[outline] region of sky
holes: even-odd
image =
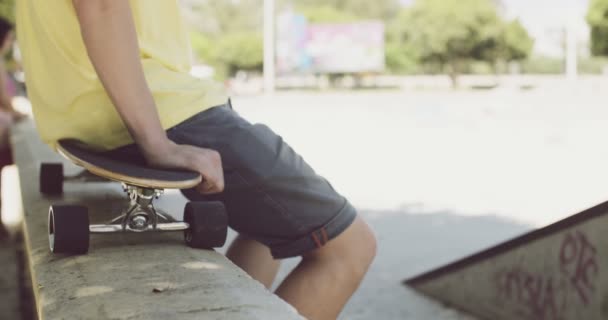
[[[584,46],[588,43],[589,35],[589,30],[585,19],[587,12],[588,4],[588,0],[503,0],[508,17],[519,18],[520,20],[536,40],[535,52],[553,56],[560,56],[563,51],[560,44],[561,31],[569,24],[575,29],[579,43]]]

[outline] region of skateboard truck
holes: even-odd
[[[103,234],[132,232],[136,233],[153,232],[183,231],[186,244],[191,247],[196,248],[208,249],[223,246],[225,242],[228,222],[225,208],[223,203],[215,201],[195,202],[187,202],[184,209],[184,221],[177,221],[169,215],[154,208],[153,201],[161,195],[164,190],[141,187],[123,184],[130,200],[130,204],[127,210],[106,224],[89,224],[88,207],[77,205],[51,205],[49,209],[48,229],[50,250],[54,253],[83,254],[88,252],[90,234]]]
[[[98,233],[135,232],[172,231],[181,231],[189,229],[189,224],[185,222],[180,222],[154,208],[153,201],[161,196],[164,190],[160,189],[151,189],[128,185],[123,183],[123,190],[128,194],[130,201],[130,206],[123,214],[113,219],[107,224],[94,224],[89,226],[90,233]]]

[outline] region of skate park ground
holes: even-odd
[[[534,229],[562,219],[606,200],[608,148],[603,147],[608,130],[604,123],[608,113],[603,103],[608,96],[591,83],[574,84],[563,82],[550,84],[528,91],[506,88],[489,91],[350,92],[317,94],[303,93],[281,93],[274,97],[243,97],[234,99],[234,108],[249,120],[267,123],[311,163],[314,168],[352,201],[371,224],[379,239],[378,256],[368,276],[343,313],[342,319],[471,319],[470,317],[429,300],[402,285],[401,280],[429,270]],[[281,270],[283,275],[298,261],[288,261]]]
[[[469,317],[424,298],[401,284],[402,280],[533,229],[561,219],[606,200],[605,183],[608,173],[604,168],[608,158],[605,143],[608,131],[604,123],[608,112],[603,105],[608,95],[590,86],[574,86],[564,83],[523,91],[508,88],[489,91],[441,91],[339,92],[321,93],[297,92],[279,93],[272,97],[258,96],[243,96],[232,99],[235,109],[248,119],[266,123],[285,138],[305,159],[339,191],[349,198],[372,225],[379,239],[378,256],[368,276],[343,313],[342,319],[469,319]],[[281,272],[282,276],[298,261],[285,262]]]

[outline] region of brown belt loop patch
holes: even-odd
[[[326,229],[324,227],[319,230],[317,230],[312,233],[312,237],[318,249],[325,245],[328,241],[328,237]]]
[[[312,237],[313,239],[317,247],[317,248],[321,248],[322,246],[322,244],[318,237],[315,230],[314,232],[313,230]]]
[[[322,228],[321,230],[323,238],[323,245],[325,245],[328,241],[328,236],[325,228]]]

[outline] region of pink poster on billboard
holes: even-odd
[[[380,22],[371,21],[363,22],[339,24],[325,24],[309,25],[308,30],[308,37],[306,43],[306,51],[311,61],[312,72],[330,73],[371,72],[383,71],[385,66],[384,39],[384,25]]]
[[[307,44],[308,34],[308,22],[304,16],[290,11],[288,11],[279,15],[277,23],[276,61],[277,71],[283,74],[297,72],[305,72],[311,69],[310,58],[305,50]]]
[[[385,54],[384,23],[377,21],[366,21],[350,23],[322,24],[308,24],[305,18],[301,15],[290,12],[281,15],[278,22],[277,43],[277,71],[282,74],[297,73],[348,73],[381,72],[385,67]]]

